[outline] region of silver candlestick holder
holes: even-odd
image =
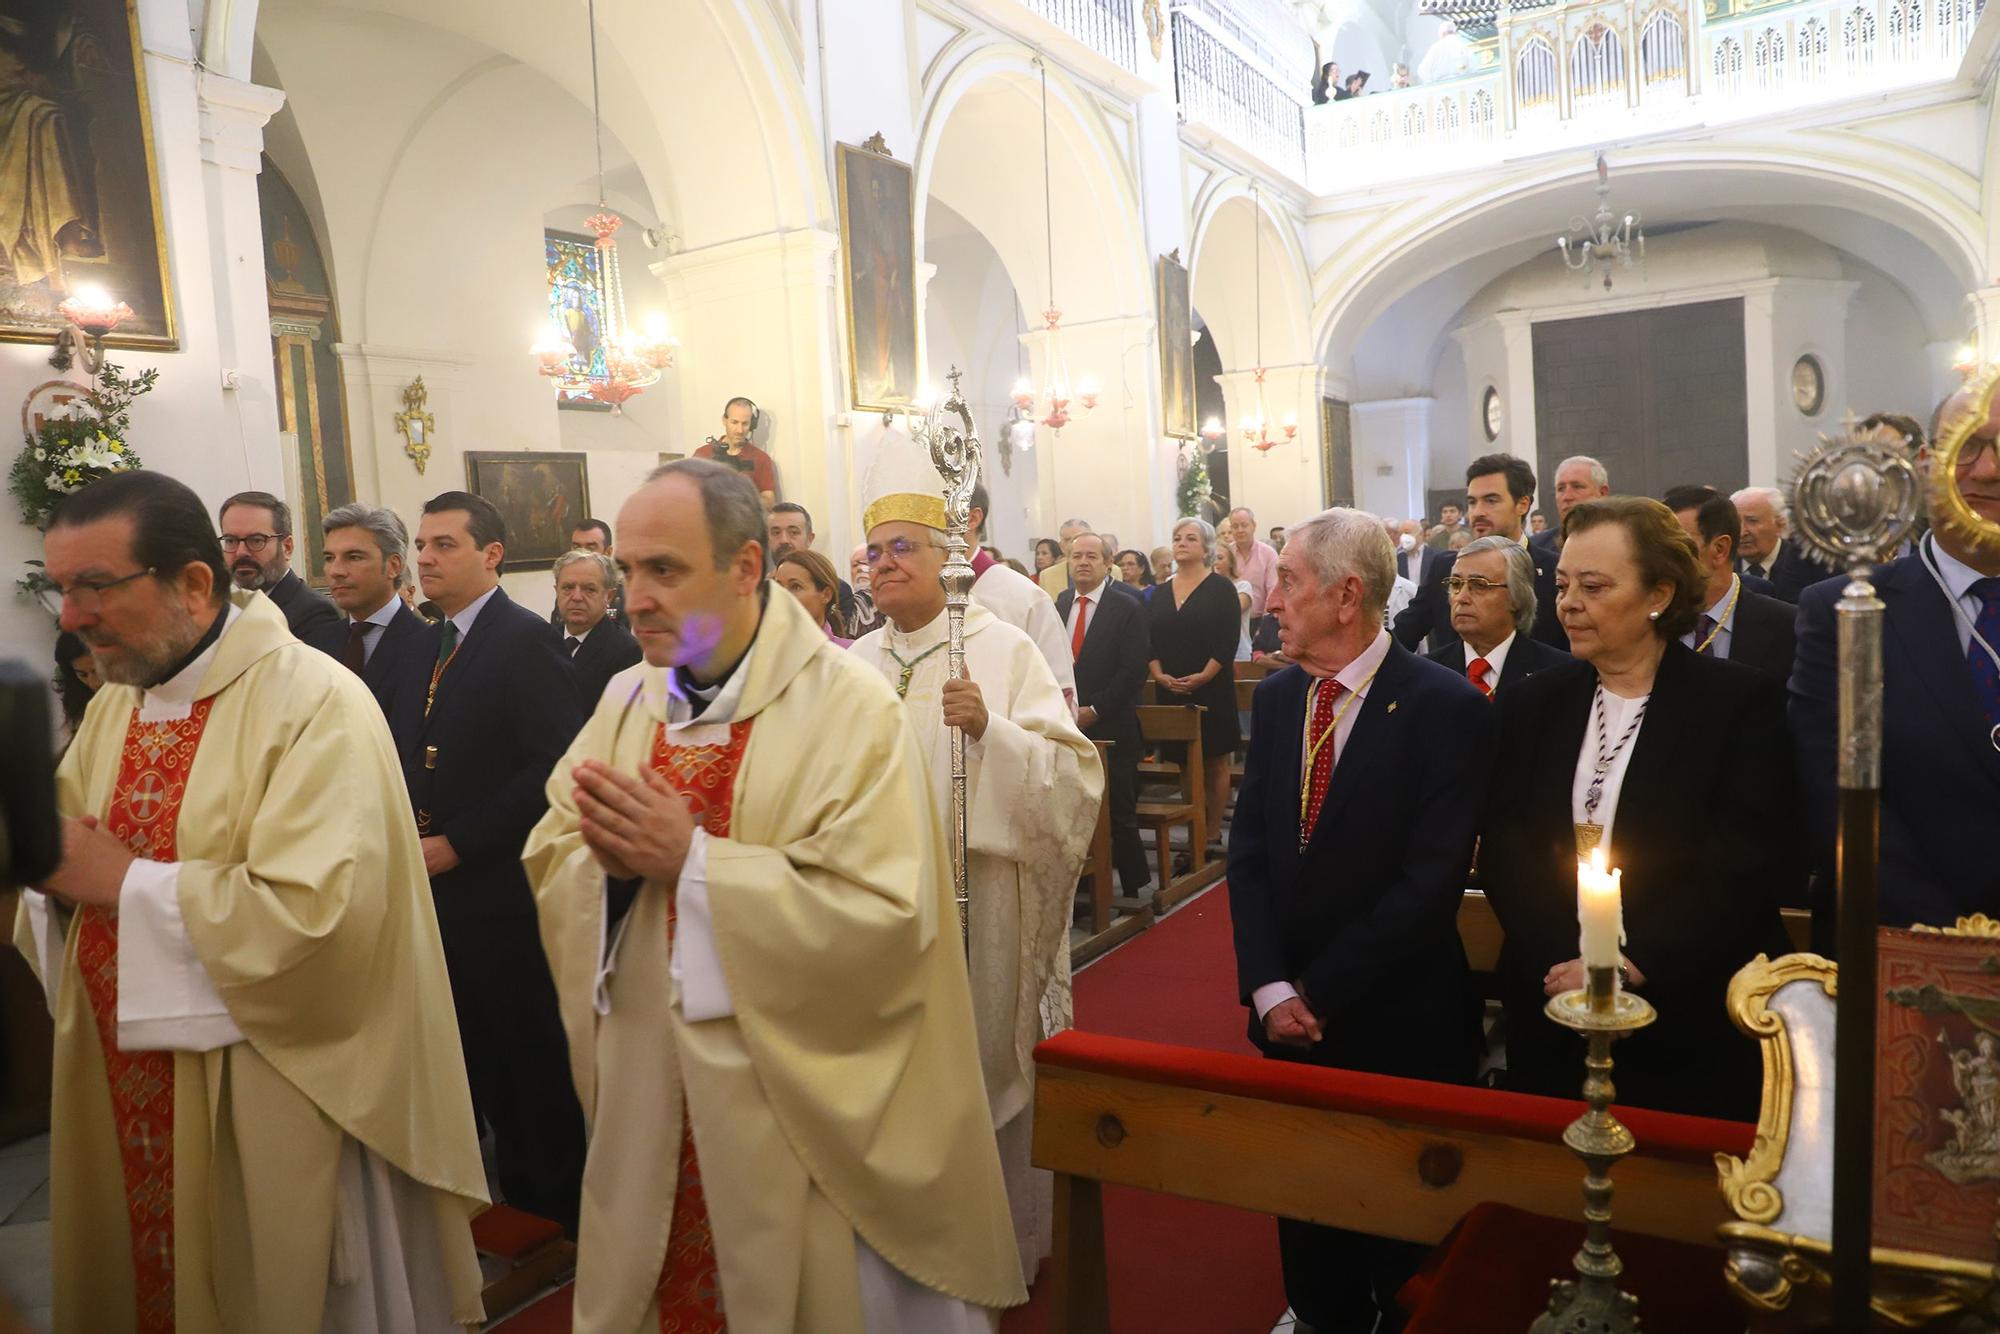
[[[1556,1022],[1582,1034],[1588,1042],[1583,1093],[1589,1109],[1566,1128],[1563,1142],[1585,1162],[1584,1197],[1585,1241],[1573,1260],[1577,1278],[1551,1280],[1549,1308],[1531,1327],[1531,1334],[1636,1334],[1640,1327],[1637,1298],[1616,1286],[1624,1267],[1611,1242],[1611,1167],[1636,1147],[1635,1137],[1609,1111],[1614,1098],[1611,1045],[1615,1039],[1653,1023],[1657,1013],[1647,1001],[1618,988],[1615,968],[1588,968],[1586,988],[1559,994],[1548,1001],[1544,1012]]]

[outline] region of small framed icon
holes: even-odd
[[[1810,417],[1817,416],[1823,407],[1825,398],[1825,377],[1822,364],[1814,355],[1807,354],[1801,356],[1794,365],[1791,377],[1791,390],[1795,406],[1804,415]]]

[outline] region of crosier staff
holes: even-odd
[[[913,439],[926,447],[942,479],[946,514],[947,555],[941,578],[945,590],[948,623],[947,678],[955,681],[964,675],[964,622],[975,574],[968,558],[969,516],[972,498],[981,475],[982,455],[971,414],[961,392],[961,374],[955,366],[949,373],[950,393],[913,429]],[[950,738],[954,891],[963,943],[969,951],[968,838],[968,779],[964,730],[953,726]],[[964,429],[953,427],[946,418],[955,414]]]

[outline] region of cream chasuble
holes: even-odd
[[[139,847],[114,916],[24,893],[14,937],[42,978],[56,1019],[52,1160],[55,1329],[59,1331],[420,1331],[481,1321],[481,1279],[468,1222],[487,1200],[452,1006],[424,868],[392,743],[376,701],[354,673],[291,637],[282,614],[262,593],[233,593],[227,626],[212,646],[169,681],[148,691],[109,684],[95,697],[59,772],[59,806],[66,816],[94,815]],[[140,1074],[159,1092],[135,1112],[131,1089]],[[115,989],[115,1016],[93,1009]],[[114,1092],[106,1056],[121,1072]]]
[[[575,1079],[591,1135],[584,1180],[574,1327],[581,1334],[648,1334],[658,1329],[657,1290],[667,1252],[687,1109],[729,1328],[843,1334],[989,1329],[989,1311],[1025,1300],[1001,1178],[976,1071],[973,1019],[950,893],[949,853],[924,792],[923,764],[889,690],[824,636],[790,596],[767,594],[754,646],[698,719],[666,670],[641,664],[616,676],[549,783],[550,809],[523,852],[561,999]],[[741,723],[750,723],[730,793],[728,837],[698,831],[677,885],[643,884],[617,928],[607,929],[606,876],[579,836],[571,770],[587,757],[640,774],[659,745],[726,747]]]
[[[967,609],[964,640],[967,668],[989,712],[987,732],[967,745],[970,957],[973,1003],[992,1126],[997,1130],[1024,1273],[1030,1275],[1050,1248],[1051,1177],[1029,1166],[1034,1044],[1071,1023],[1068,933],[1077,881],[1097,818],[1105,779],[1095,746],[1075,728],[1068,705],[1034,642],[975,603]],[[943,724],[942,691],[947,675],[947,612],[908,636],[887,625],[855,642],[849,653],[896,685],[908,670],[904,710],[928,764],[928,781],[941,826],[949,826],[951,798],[950,729]]]

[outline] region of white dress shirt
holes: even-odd
[[[1343,687],[1343,697],[1335,707],[1337,720],[1332,738],[1324,743],[1334,748],[1330,773],[1337,771],[1341,753],[1363,707],[1374,677],[1388,655],[1393,640],[1385,629],[1379,631],[1373,642],[1331,678]],[[1260,1020],[1276,1005],[1299,994],[1291,981],[1275,981],[1259,987],[1252,993],[1252,1001]],[[1312,713],[1309,694],[1302,724],[1301,764],[1299,780],[1302,787],[1311,780],[1307,760],[1314,739],[1311,735]]]
[[[1733,633],[1733,622],[1737,604],[1740,600],[1741,579],[1732,573],[1730,587],[1715,602],[1705,609],[1705,613],[1716,621],[1717,627],[1711,653],[1715,659],[1729,659]],[[1704,634],[1698,622],[1696,628],[1681,638],[1683,643],[1699,652]]]
[[[1464,645],[1468,670],[1476,658],[1484,657],[1490,668],[1486,676],[1486,687],[1489,692],[1497,689],[1506,658],[1517,637],[1517,632],[1510,631],[1506,638],[1485,654],[1476,653],[1469,641]]]
[[[362,620],[369,628],[363,633],[363,655],[364,665],[370,660],[386,629],[399,610],[401,602],[400,596],[393,592],[384,604]]]
[[[477,617],[499,588],[498,584],[468,604],[457,613],[447,618],[457,629],[460,643],[469,634]]]
[[[1085,639],[1094,627],[1097,615],[1107,597],[1115,595],[1108,592],[1108,579],[1087,593],[1080,589],[1075,589],[1071,608],[1063,623],[1065,639],[1074,643],[1075,629],[1078,615],[1082,613],[1084,599],[1089,598],[1089,610],[1085,625]]]
[[[1599,845],[1605,847],[1610,864],[1616,864],[1611,852],[1614,823],[1623,781],[1633,753],[1640,741],[1636,732],[1612,761],[1603,784],[1594,822],[1603,827]],[[1599,724],[1598,705],[1594,703],[1586,728],[1573,778],[1572,803],[1573,822],[1587,823],[1585,798],[1595,771],[1598,750]],[[1606,747],[1616,747],[1637,711],[1645,706],[1651,695],[1628,699],[1605,690],[1597,695],[1603,706],[1603,734]]]
[[[1949,596],[1963,615],[1954,614],[1952,619],[1962,654],[1970,655],[1972,648],[1972,630],[1983,608],[1980,599],[1969,592],[1972,584],[1985,576],[1944,550],[1931,535],[1924,540],[1929,553],[1935,560],[1937,573],[1942,579]],[[1993,647],[2000,650],[2000,643],[1994,643]]]

